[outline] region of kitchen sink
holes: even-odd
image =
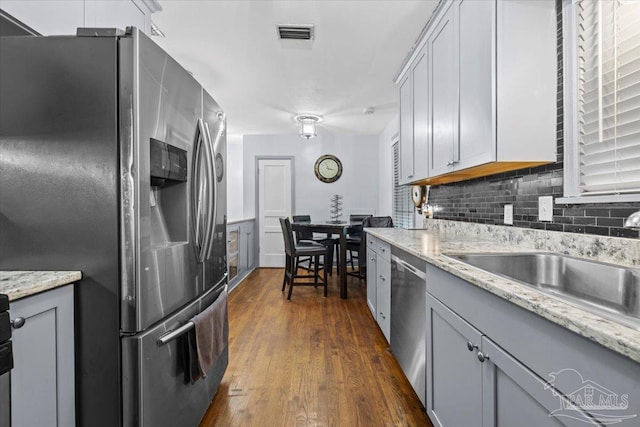
[[[598,315],[640,331],[640,269],[630,268],[553,253],[518,253],[500,254],[478,253],[476,254],[447,254],[446,256],[494,274],[514,280]]]

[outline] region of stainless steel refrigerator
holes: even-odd
[[[218,299],[226,283],[226,143],[224,114],[219,105],[185,69],[140,31],[132,27],[125,32],[105,29],[79,29],[76,37],[0,37],[0,270],[81,270],[84,276],[76,289],[76,418],[79,426],[196,426],[212,399],[228,363],[227,347],[204,379],[192,384],[184,382],[180,333],[164,345],[159,338],[183,327],[195,315]]]

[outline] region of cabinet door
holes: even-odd
[[[427,48],[426,46],[418,56],[412,70],[413,114],[413,148],[414,180],[424,179],[428,177],[428,128],[429,108],[428,73],[428,61]]]
[[[430,74],[431,112],[431,126],[432,134],[431,143],[429,176],[435,176],[454,170],[453,157],[454,144],[457,140],[458,78],[457,65],[458,51],[456,47],[452,8],[450,7],[443,15],[427,41],[430,58],[429,63]]]
[[[546,382],[503,350],[487,337],[483,336],[481,347],[482,353],[485,359],[482,364],[483,388],[483,427],[524,425],[522,420],[526,420],[526,425],[537,426],[584,426],[589,424],[600,425],[596,422],[589,423],[590,418],[577,408],[567,412],[558,411],[564,415],[556,417],[549,415],[554,411],[561,410],[563,402],[569,402],[567,398],[549,389],[545,389]]]
[[[446,307],[427,292],[426,371],[426,388],[427,412],[434,425],[442,427],[477,426],[481,424],[482,408],[482,368],[476,352],[481,344],[481,333]]]
[[[495,81],[493,73],[495,69],[495,5],[495,1],[459,0],[454,5],[454,18],[459,50],[459,134],[458,143],[454,145],[453,161],[459,161],[455,168],[467,168],[496,160],[495,133]]]
[[[376,318],[381,329],[388,342],[390,342],[391,314],[391,291],[390,280],[391,270],[390,261],[379,256],[377,256],[377,292],[376,296],[377,310],[377,314]]]
[[[238,261],[239,241],[239,228],[236,224],[231,226],[228,226],[227,231],[228,246],[227,247],[228,271],[228,278],[230,285],[233,280],[238,274],[239,260]]]
[[[73,284],[13,302],[10,308],[11,318],[23,317],[26,323],[19,329],[14,330],[12,338],[14,358],[14,368],[11,372],[11,414],[13,427],[48,426],[58,426],[62,427],[75,426],[74,337]]]
[[[377,275],[376,254],[371,248],[367,248],[367,255],[366,268],[367,296],[367,303],[369,308],[375,320],[377,318],[376,304],[377,300]]]
[[[399,180],[400,184],[405,184],[411,181],[414,175],[414,147],[413,124],[413,104],[411,82],[411,74],[409,71],[399,86],[400,110],[400,175]]]
[[[247,226],[244,224],[242,224],[239,229],[239,234],[238,257],[238,276],[242,277],[246,273],[248,266],[248,255],[247,251],[248,243],[248,239]]]
[[[247,262],[247,270],[253,270],[255,263],[255,244],[254,221],[247,224],[246,232],[247,236],[246,238],[247,242],[246,250]]]

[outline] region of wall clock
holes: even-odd
[[[316,177],[321,181],[327,183],[331,183],[337,181],[341,177],[343,168],[340,160],[336,156],[332,155],[324,155],[319,157],[315,163],[314,170]]]

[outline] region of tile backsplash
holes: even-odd
[[[431,187],[429,197],[429,204],[440,208],[435,214],[436,218],[459,221],[489,224],[503,224],[504,204],[513,204],[513,226],[517,227],[618,237],[639,237],[639,231],[623,228],[624,221],[631,213],[640,210],[640,203],[626,203],[554,205],[552,222],[538,222],[538,196],[551,196],[555,199],[563,196],[563,158],[564,153],[563,122],[563,85],[562,32],[562,0],[557,0],[558,66],[557,97],[557,163],[479,178],[467,181]]]

